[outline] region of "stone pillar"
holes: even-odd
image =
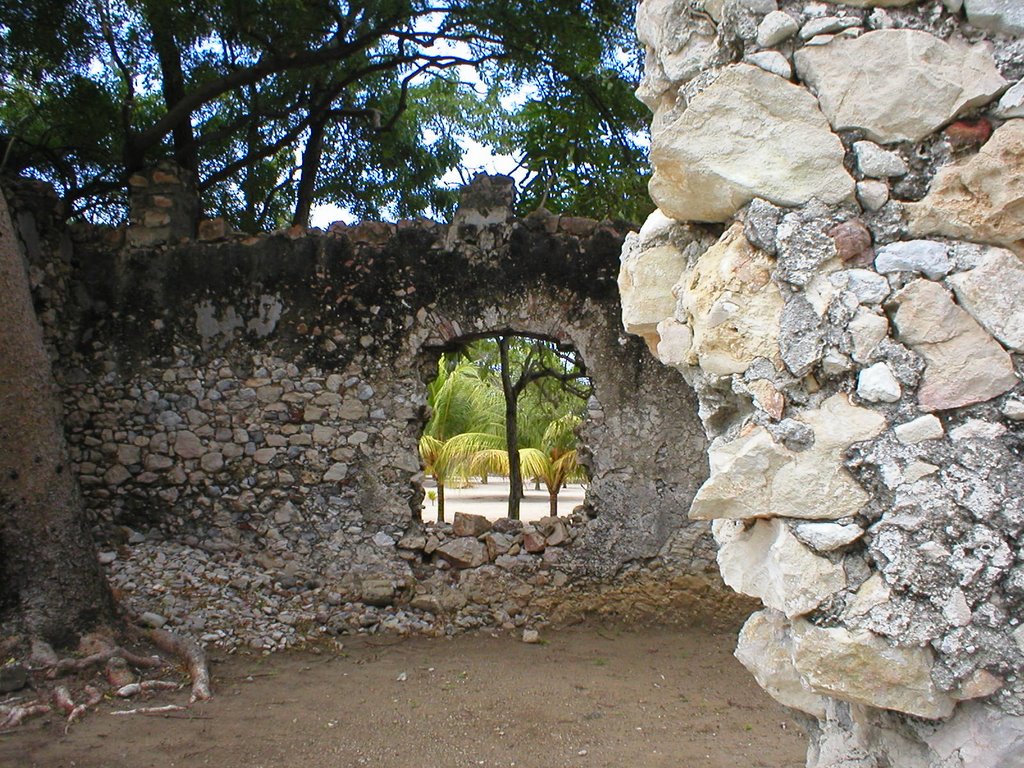
[[[132,247],[147,247],[178,242],[195,238],[200,206],[198,195],[192,174],[167,159],[147,171],[133,175],[129,180],[129,189],[130,222],[127,237],[128,245]]]
[[[625,330],[642,335],[662,362],[679,369],[698,393],[712,470],[691,506],[690,517],[712,520],[724,581],[765,604],[741,632],[737,654],[771,696],[813,718],[809,767],[1019,766],[1024,749],[1024,472],[1016,452],[1024,437],[1024,205],[1024,5],[992,0],[848,0],[834,4],[772,0],[640,0],[637,32],[646,49],[646,73],[637,95],[653,110],[651,196],[659,209],[624,246],[621,284]]]

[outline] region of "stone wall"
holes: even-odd
[[[622,608],[608,586],[620,584],[627,594],[645,584],[673,582],[696,602],[712,600],[714,548],[707,523],[686,521],[686,510],[707,473],[706,446],[692,390],[678,373],[652,360],[639,340],[622,335],[615,278],[624,231],[611,224],[539,213],[520,221],[511,218],[509,184],[484,178],[470,188],[451,227],[427,221],[333,225],[328,232],[294,229],[257,237],[231,232],[220,222],[204,222],[199,240],[138,247],[161,239],[79,227],[70,238],[46,212],[53,202],[44,188],[26,182],[9,188],[63,394],[72,455],[114,584],[128,606],[199,632],[209,642],[279,648],[322,634],[362,630],[439,631],[485,625],[522,626],[548,616]],[[426,385],[443,350],[498,330],[538,334],[579,350],[595,387],[582,437],[591,477],[584,510],[565,520],[487,532],[467,526],[423,526],[418,517],[423,497],[417,442],[426,420]]]
[[[1024,347],[1024,188],[1024,4],[994,0],[850,0],[838,4],[758,0],[641,0],[637,13],[637,32],[647,51],[646,75],[637,95],[653,110],[651,196],[660,209],[624,245],[621,272],[624,325],[694,386],[708,438],[711,473],[693,501],[691,518],[712,520],[725,582],[764,603],[741,632],[737,655],[775,699],[807,714],[812,737],[808,766],[1024,766],[1024,588],[1022,443]]]

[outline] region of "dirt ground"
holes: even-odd
[[[338,651],[290,652],[271,656],[213,656],[214,699],[185,713],[161,716],[112,716],[110,712],[144,704],[184,703],[185,692],[171,692],[139,703],[105,702],[65,736],[59,717],[39,718],[0,738],[0,766],[7,768],[166,768],[207,765],[222,768],[344,768],[351,766],[383,766],[389,768],[458,768],[472,766],[549,768],[797,768],[804,765],[804,738],[796,724],[765,694],[731,655],[735,635],[692,630],[588,626],[541,632],[542,644],[528,645],[509,635],[470,634],[450,639],[357,638]]]

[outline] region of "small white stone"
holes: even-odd
[[[959,441],[971,439],[977,439],[998,440],[1008,429],[1002,424],[972,418],[950,432],[950,437],[955,441]]]
[[[927,240],[912,240],[892,243],[881,247],[875,259],[875,269],[882,274],[905,271],[921,273],[932,280],[939,280],[951,271],[953,264],[948,254],[948,247],[943,243]]]
[[[821,365],[823,373],[827,376],[838,376],[850,370],[853,366],[849,357],[835,350],[829,350],[822,359]]]
[[[805,523],[795,526],[793,532],[801,542],[820,552],[829,552],[851,543],[863,536],[864,531],[860,526],[853,524],[844,525],[832,522],[823,522],[819,523]]]
[[[782,11],[772,11],[762,20],[757,29],[757,44],[763,48],[770,48],[792,36],[799,28],[799,23],[788,14]]]
[[[777,51],[761,51],[750,55],[745,58],[747,62],[756,66],[766,71],[770,72],[788,80],[792,77],[792,67],[788,59],[782,54]]]
[[[822,34],[831,34],[855,27],[860,26],[861,20],[855,17],[826,16],[809,20],[800,30],[800,37],[804,40],[808,40]]]
[[[912,484],[923,478],[936,473],[939,469],[937,466],[923,461],[912,461],[903,471],[903,478],[905,483]]]
[[[945,604],[943,605],[942,610],[944,617],[954,626],[961,627],[966,626],[971,622],[972,612],[964,594],[960,588],[954,588]]]
[[[1011,398],[1006,401],[1002,407],[1001,412],[1007,418],[1012,421],[1024,421],[1024,402],[1015,398]]]
[[[906,174],[908,170],[906,163],[898,152],[886,150],[874,142],[868,141],[858,141],[853,144],[859,170],[867,177],[880,178],[898,177]]]
[[[885,362],[881,362],[861,371],[858,377],[857,393],[859,397],[869,402],[895,402],[899,400],[902,394],[900,385]]]
[[[1011,633],[1016,643],[1022,652],[1024,652],[1024,623]]]
[[[873,212],[882,208],[889,199],[889,186],[883,181],[868,179],[863,181],[857,182],[856,189],[857,198],[863,208],[869,212]]]
[[[538,644],[540,640],[538,631],[534,629],[524,629],[522,635],[522,642],[528,644]]]
[[[1024,80],[1021,80],[1006,91],[1000,99],[997,105],[992,111],[993,115],[1001,119],[1007,119],[1024,117]]]
[[[909,445],[928,440],[939,439],[945,436],[944,429],[940,420],[932,414],[927,414],[908,422],[898,425],[894,429],[897,439],[902,443]]]
[[[853,359],[861,364],[869,362],[878,346],[888,336],[889,326],[887,318],[883,315],[875,313],[865,308],[860,308],[848,325],[853,347]]]

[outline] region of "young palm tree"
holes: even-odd
[[[456,436],[467,434],[498,434],[503,428],[501,419],[502,405],[494,390],[481,380],[479,368],[469,361],[455,361],[443,355],[438,364],[438,376],[428,387],[428,402],[433,412],[419,443],[419,450],[425,471],[436,480],[438,491],[438,520],[444,522],[444,491],[446,483],[465,476],[463,458],[454,450],[445,451],[446,444]]]

